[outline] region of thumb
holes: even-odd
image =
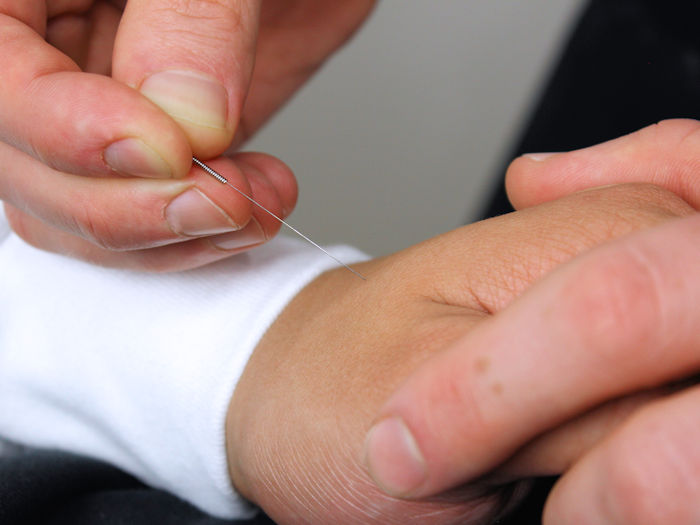
[[[247,92],[254,63],[260,0],[194,0],[186,2],[170,0],[128,0],[115,44],[113,77],[137,89],[172,117],[181,127],[188,138],[194,154],[205,159],[217,156],[224,152],[232,140]]]
[[[664,121],[623,137],[581,150],[565,153],[526,155],[515,160],[509,167],[506,178],[506,186],[509,198],[516,209],[526,208],[559,198],[571,193],[598,186],[635,182],[655,184],[677,194],[695,208],[700,210],[700,177],[698,170],[700,163],[700,121],[675,119]]]

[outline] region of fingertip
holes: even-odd
[[[517,210],[527,207],[531,199],[529,193],[530,186],[525,182],[528,180],[527,175],[531,170],[532,161],[530,161],[525,157],[518,157],[511,162],[507,169],[505,179],[505,188],[506,194],[513,208]]]
[[[452,353],[448,350],[427,361],[399,387],[380,410],[377,422],[367,434],[365,445],[365,463],[372,477],[383,492],[395,497],[415,499],[435,495],[468,481],[482,472],[482,458],[473,457],[484,441],[474,418],[474,408],[464,403],[465,398],[454,381],[470,383],[462,353]]]
[[[243,228],[237,231],[213,236],[203,240],[218,251],[231,255],[245,251],[263,244],[275,236],[281,228],[281,223],[272,215],[283,216],[282,200],[276,188],[265,175],[257,169],[259,162],[266,164],[269,159],[259,159],[254,156],[251,164],[243,160],[243,156],[237,156],[233,159],[228,159],[224,157],[210,163],[212,168],[218,171],[228,179],[228,184],[222,185],[216,181],[205,181],[209,184],[214,183],[219,185],[211,189],[225,200],[235,197],[239,199],[245,199],[234,189],[224,187],[229,185],[253,197],[258,206],[245,198],[247,217],[247,222]],[[274,160],[270,165],[283,166],[282,162]],[[221,190],[227,193],[220,194]]]
[[[244,174],[248,179],[253,197],[261,206],[254,206],[252,211],[253,215],[258,221],[265,233],[267,239],[271,239],[280,231],[282,224],[278,218],[284,218],[285,214],[283,208],[282,200],[277,190],[264,174],[261,173],[253,167],[239,161],[238,162]]]
[[[507,169],[505,181],[506,193],[513,207],[517,210],[533,206],[548,200],[549,173],[551,173],[550,162],[562,154],[550,153],[527,154],[513,160]]]
[[[264,243],[268,240],[268,236],[256,217],[252,216],[246,226],[238,231],[232,232],[211,237],[206,240],[216,249],[225,252],[230,255],[251,249]]]
[[[211,199],[208,195],[196,188],[190,188],[173,198],[165,208],[164,217],[171,231],[178,236],[189,237],[196,237],[238,230],[242,227],[232,219],[229,214]]]
[[[263,177],[268,181],[275,190],[281,202],[281,215],[285,218],[291,214],[296,205],[298,197],[298,184],[293,172],[289,166],[279,159],[273,156],[267,154],[254,152],[243,152],[234,156],[235,160],[253,168]]]
[[[168,70],[155,73],[147,77],[138,88],[140,92],[177,122],[188,139],[195,156],[206,159],[216,157],[223,153],[231,142],[235,131],[234,118],[229,118],[228,95],[225,86],[214,77],[201,72],[189,70]]]
[[[605,478],[601,479],[598,474],[606,471],[594,468],[588,457],[584,457],[580,462],[562,476],[555,484],[547,498],[543,511],[542,520],[543,525],[595,525],[604,524],[615,525],[620,523],[608,507],[609,500],[605,491],[606,483]]]
[[[402,498],[409,498],[418,492],[427,479],[428,473],[426,462],[415,438],[406,424],[400,417],[386,417],[375,424],[368,432],[365,443],[364,459],[370,475],[380,489],[385,493],[393,497]]]
[[[528,153],[522,156],[522,158],[535,162],[543,162],[558,154],[554,152],[549,152],[545,153]]]
[[[281,228],[281,222],[272,215],[280,216],[282,213],[281,200],[275,189],[264,176],[253,167],[242,162],[222,157],[207,164],[229,181],[225,185],[199,170],[191,175],[196,178],[198,188],[231,217],[232,220],[241,225],[240,230],[207,239],[206,242],[220,250],[233,254],[262,244],[275,236]],[[250,196],[257,204],[246,198],[243,194]]]
[[[197,188],[229,215],[234,222],[242,227],[248,224],[253,212],[254,206],[245,196],[250,196],[252,191],[249,179],[235,162],[223,157],[206,162],[209,167],[227,179],[227,184],[223,184],[196,166],[193,166],[188,176],[195,180]]]
[[[555,486],[549,494],[545,503],[542,513],[542,525],[566,525],[567,521],[562,514],[562,510],[560,506],[560,499],[556,494],[559,485],[563,482],[563,477]]]

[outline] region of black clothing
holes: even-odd
[[[165,492],[147,487],[132,477],[107,464],[69,454],[47,451],[25,450],[9,456],[0,457],[0,524],[7,525],[273,525],[272,521],[263,516],[253,521],[237,521],[221,520],[205,515],[187,503]]]
[[[592,145],[624,135],[664,119],[675,118],[700,119],[700,34],[695,26],[700,14],[700,3],[674,0],[596,0],[589,3],[564,50],[513,152],[499,168],[493,198],[480,219],[513,211],[503,189],[503,176],[508,163],[514,158],[526,153],[570,151]]]

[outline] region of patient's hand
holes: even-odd
[[[682,200],[653,186],[627,185],[579,193],[533,208],[455,230],[387,258],[371,261],[357,267],[368,279],[365,283],[342,269],[324,274],[302,291],[275,322],[256,349],[231,401],[227,424],[227,444],[231,476],[236,488],[279,523],[488,523],[527,490],[527,476],[562,471],[579,452],[578,448],[599,439],[604,430],[625,416],[644,395],[616,404],[545,435],[551,426],[535,430],[536,422],[547,421],[547,412],[561,410],[562,400],[533,407],[538,412],[517,414],[509,428],[507,420],[498,432],[519,437],[511,446],[489,449],[490,440],[500,437],[489,433],[488,426],[471,430],[484,446],[483,462],[475,466],[472,481],[455,492],[410,501],[387,496],[376,487],[365,465],[365,436],[390,393],[427,358],[481,328],[532,283],[558,265],[605,240],[687,215],[693,210]],[[513,384],[494,382],[480,390],[450,384],[455,396],[475,395],[473,421],[489,416],[477,410],[519,396],[531,396],[539,384],[522,385],[521,392],[509,391]],[[471,378],[489,370],[488,358],[475,360]],[[404,480],[420,474],[405,466],[399,477]],[[527,358],[512,361],[522,377]],[[543,438],[514,456],[515,452],[541,433]],[[533,432],[521,432],[520,425],[531,417]],[[393,451],[386,450],[383,457],[390,459]]]

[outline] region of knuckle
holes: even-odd
[[[585,348],[590,351],[593,366],[607,371],[611,366],[619,372],[621,367],[625,369],[647,364],[662,357],[662,345],[657,344],[659,325],[664,323],[665,307],[662,292],[659,287],[655,260],[643,254],[630,245],[623,245],[596,256],[584,259],[561,291],[562,295],[559,302],[564,310],[564,318],[570,319],[571,329]]]

